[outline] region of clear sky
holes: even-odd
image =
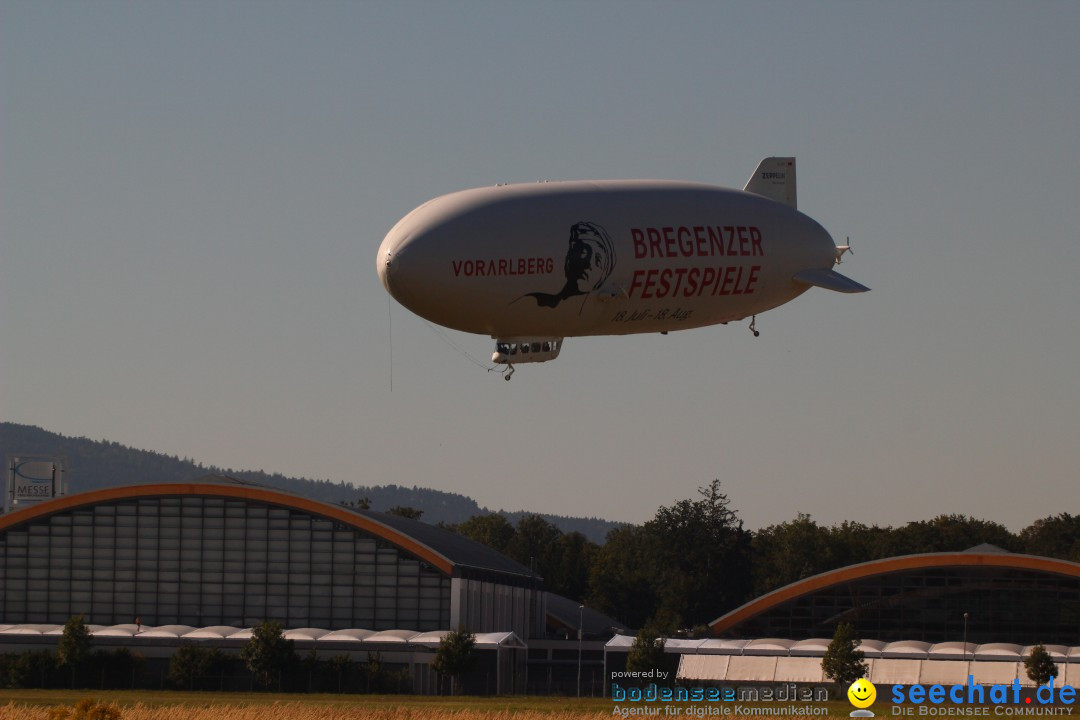
[[[896,524],[955,511],[1020,528],[1041,516],[1080,511],[1080,63],[1078,2],[342,2],[205,0],[154,2],[0,0],[0,418],[231,467],[371,484],[420,485],[469,495],[485,506],[642,521],[717,477],[749,528],[811,514],[819,521]],[[375,252],[398,218],[431,197],[469,187],[544,179],[652,177],[742,186],[763,156],[797,155],[800,208],[857,251],[841,270],[874,290],[854,297],[816,289],[758,319],[761,338],[736,325],[657,335],[570,339],[556,362],[520,368],[510,384],[482,368],[493,348],[489,338],[433,329],[388,298],[375,275]]]

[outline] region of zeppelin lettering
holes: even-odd
[[[629,231],[635,260],[664,260],[694,258],[728,258],[765,257],[762,231],[756,226],[715,226],[632,227]],[[660,263],[658,267],[635,268],[626,295],[644,299],[685,298],[754,294],[763,265],[726,264],[686,267],[662,267],[667,263]],[[452,260],[452,269],[455,277],[490,277],[547,275],[556,272],[556,260],[551,257],[479,259]]]
[[[638,270],[634,272],[628,293],[629,297],[651,298],[717,296],[754,294],[761,266],[754,265],[747,268],[741,266],[677,268]]]
[[[762,245],[762,235],[759,229],[753,226],[682,226],[657,228],[653,227],[630,229],[634,247],[635,259],[652,258],[736,256],[764,256]]]
[[[511,276],[520,275],[540,275],[551,274],[554,269],[555,261],[552,257],[516,258],[453,260],[452,264],[454,276],[481,277]]]

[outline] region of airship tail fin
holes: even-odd
[[[834,291],[846,293],[855,293],[868,292],[869,288],[831,269],[807,269],[797,273],[792,277],[796,281]]]
[[[796,171],[796,159],[792,157],[768,157],[761,161],[754,173],[744,187],[744,191],[754,193],[788,205],[793,208],[797,208]]]

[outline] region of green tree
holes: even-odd
[[[141,662],[142,658],[132,654],[128,648],[122,647],[112,650],[96,650],[92,653],[90,664],[94,669],[95,676],[100,672],[100,680],[102,688],[116,688],[129,687],[137,665]]]
[[[201,680],[214,675],[220,671],[225,659],[223,654],[215,648],[210,648],[192,644],[181,645],[169,659],[168,675],[170,682],[178,688],[190,690],[194,689]]]
[[[7,661],[6,682],[4,677],[0,677],[1,682],[12,688],[42,688],[51,686],[53,676],[57,671],[57,666],[54,654],[46,650],[35,652],[28,651],[15,655],[6,655]]]
[[[828,570],[891,556],[891,537],[894,532],[892,528],[866,525],[858,522],[846,521],[827,529],[827,540],[831,559]]]
[[[1050,654],[1042,644],[1034,645],[1024,661],[1027,676],[1038,685],[1045,685],[1058,675],[1058,670]]]
[[[350,676],[357,670],[357,663],[351,659],[347,652],[332,657],[327,663],[327,670],[336,680],[337,692],[342,692],[343,687],[348,685]]]
[[[475,515],[453,528],[457,532],[469,538],[501,552],[505,552],[515,532],[513,525],[502,515],[493,513],[485,515]]]
[[[386,511],[388,514],[415,520],[419,520],[425,512],[422,510],[407,506],[395,506]]]
[[[745,601],[751,590],[751,534],[745,530],[720,487],[720,480],[714,480],[709,486],[699,488],[699,500],[684,500],[658,510],[654,518],[640,527],[628,526],[610,532],[605,545],[597,550],[589,572],[589,604],[633,627],[642,627],[647,620],[656,620],[658,626],[672,630],[704,624]]]
[[[667,668],[669,662],[664,649],[666,641],[659,633],[654,625],[648,624],[637,633],[627,657],[627,664],[626,668],[628,672],[648,672]]]
[[[720,489],[720,480],[715,480],[709,486],[699,488],[700,500],[682,500],[670,507],[661,507],[654,518],[643,526],[649,539],[647,561],[653,581],[654,592],[659,600],[658,617],[673,618],[683,627],[706,623],[743,603],[751,593],[751,535],[743,527],[735,512],[729,508],[730,501]]]
[[[1013,552],[1021,547],[1018,538],[1000,523],[982,520],[958,514],[939,515],[929,521],[915,521],[893,531],[889,555],[900,555],[939,552],[958,552],[985,543],[992,544]]]
[[[436,672],[451,677],[451,694],[455,696],[458,692],[458,684],[461,676],[471,668],[475,661],[475,635],[460,625],[456,630],[451,631],[443,637],[438,646],[432,667]]]
[[[264,621],[253,628],[252,636],[241,650],[241,657],[260,685],[265,688],[273,686],[280,688],[281,675],[297,660],[293,641],[285,639],[282,624],[276,621]]]
[[[553,592],[579,602],[584,600],[588,591],[589,570],[598,549],[597,545],[588,540],[582,533],[575,531],[561,535],[556,545],[552,566],[548,568],[544,577],[545,583]]]
[[[830,551],[829,532],[816,524],[808,514],[799,513],[794,520],[764,528],[755,533],[752,542],[754,595],[761,595],[796,581],[835,567]]]
[[[597,550],[589,568],[587,605],[618,619],[629,627],[642,627],[655,614],[658,603],[655,580],[651,573],[654,552],[652,546],[653,540],[642,526],[625,526],[609,532],[605,543]]]
[[[822,659],[822,667],[826,676],[835,682],[841,691],[855,681],[865,676],[868,669],[864,659],[864,653],[857,649],[861,641],[857,636],[851,624],[841,622],[837,627],[833,637]]]
[[[1080,562],[1080,515],[1062,513],[1038,520],[1020,532],[1019,538],[1023,551],[1029,554]]]
[[[373,653],[369,651],[367,656],[367,660],[362,667],[363,674],[366,680],[367,686],[368,693],[383,693],[388,683],[388,673],[384,665],[378,652]]]
[[[550,575],[557,562],[556,546],[562,534],[557,527],[538,515],[526,515],[517,522],[514,534],[505,549],[506,554],[526,567],[534,568],[538,574],[546,578]]]
[[[382,662],[378,653],[368,653],[367,662],[360,666],[360,675],[367,680],[367,692],[379,694],[409,694],[411,690],[411,676],[409,668],[405,667],[397,670],[391,670]]]
[[[316,671],[320,664],[318,651],[312,646],[299,661],[298,667],[307,681],[310,690],[311,680],[312,674]]]
[[[57,646],[56,659],[58,667],[70,669],[73,687],[74,686],[76,671],[85,666],[91,655],[91,637],[82,614],[70,616],[66,623]]]

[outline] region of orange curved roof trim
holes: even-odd
[[[787,585],[746,603],[710,623],[709,628],[712,635],[725,633],[737,625],[788,601],[847,582],[895,572],[923,569],[962,567],[990,567],[1025,570],[1063,575],[1080,579],[1080,564],[1051,558],[1009,553],[982,553],[958,552],[954,553],[932,553],[894,557],[862,563],[819,574]]]
[[[426,545],[401,532],[367,517],[333,505],[270,489],[203,482],[152,484],[109,488],[64,496],[0,516],[0,533],[20,524],[66,511],[106,502],[161,496],[210,496],[260,502],[303,511],[334,520],[374,535],[420,558],[447,575],[452,575],[453,564],[448,558]]]

